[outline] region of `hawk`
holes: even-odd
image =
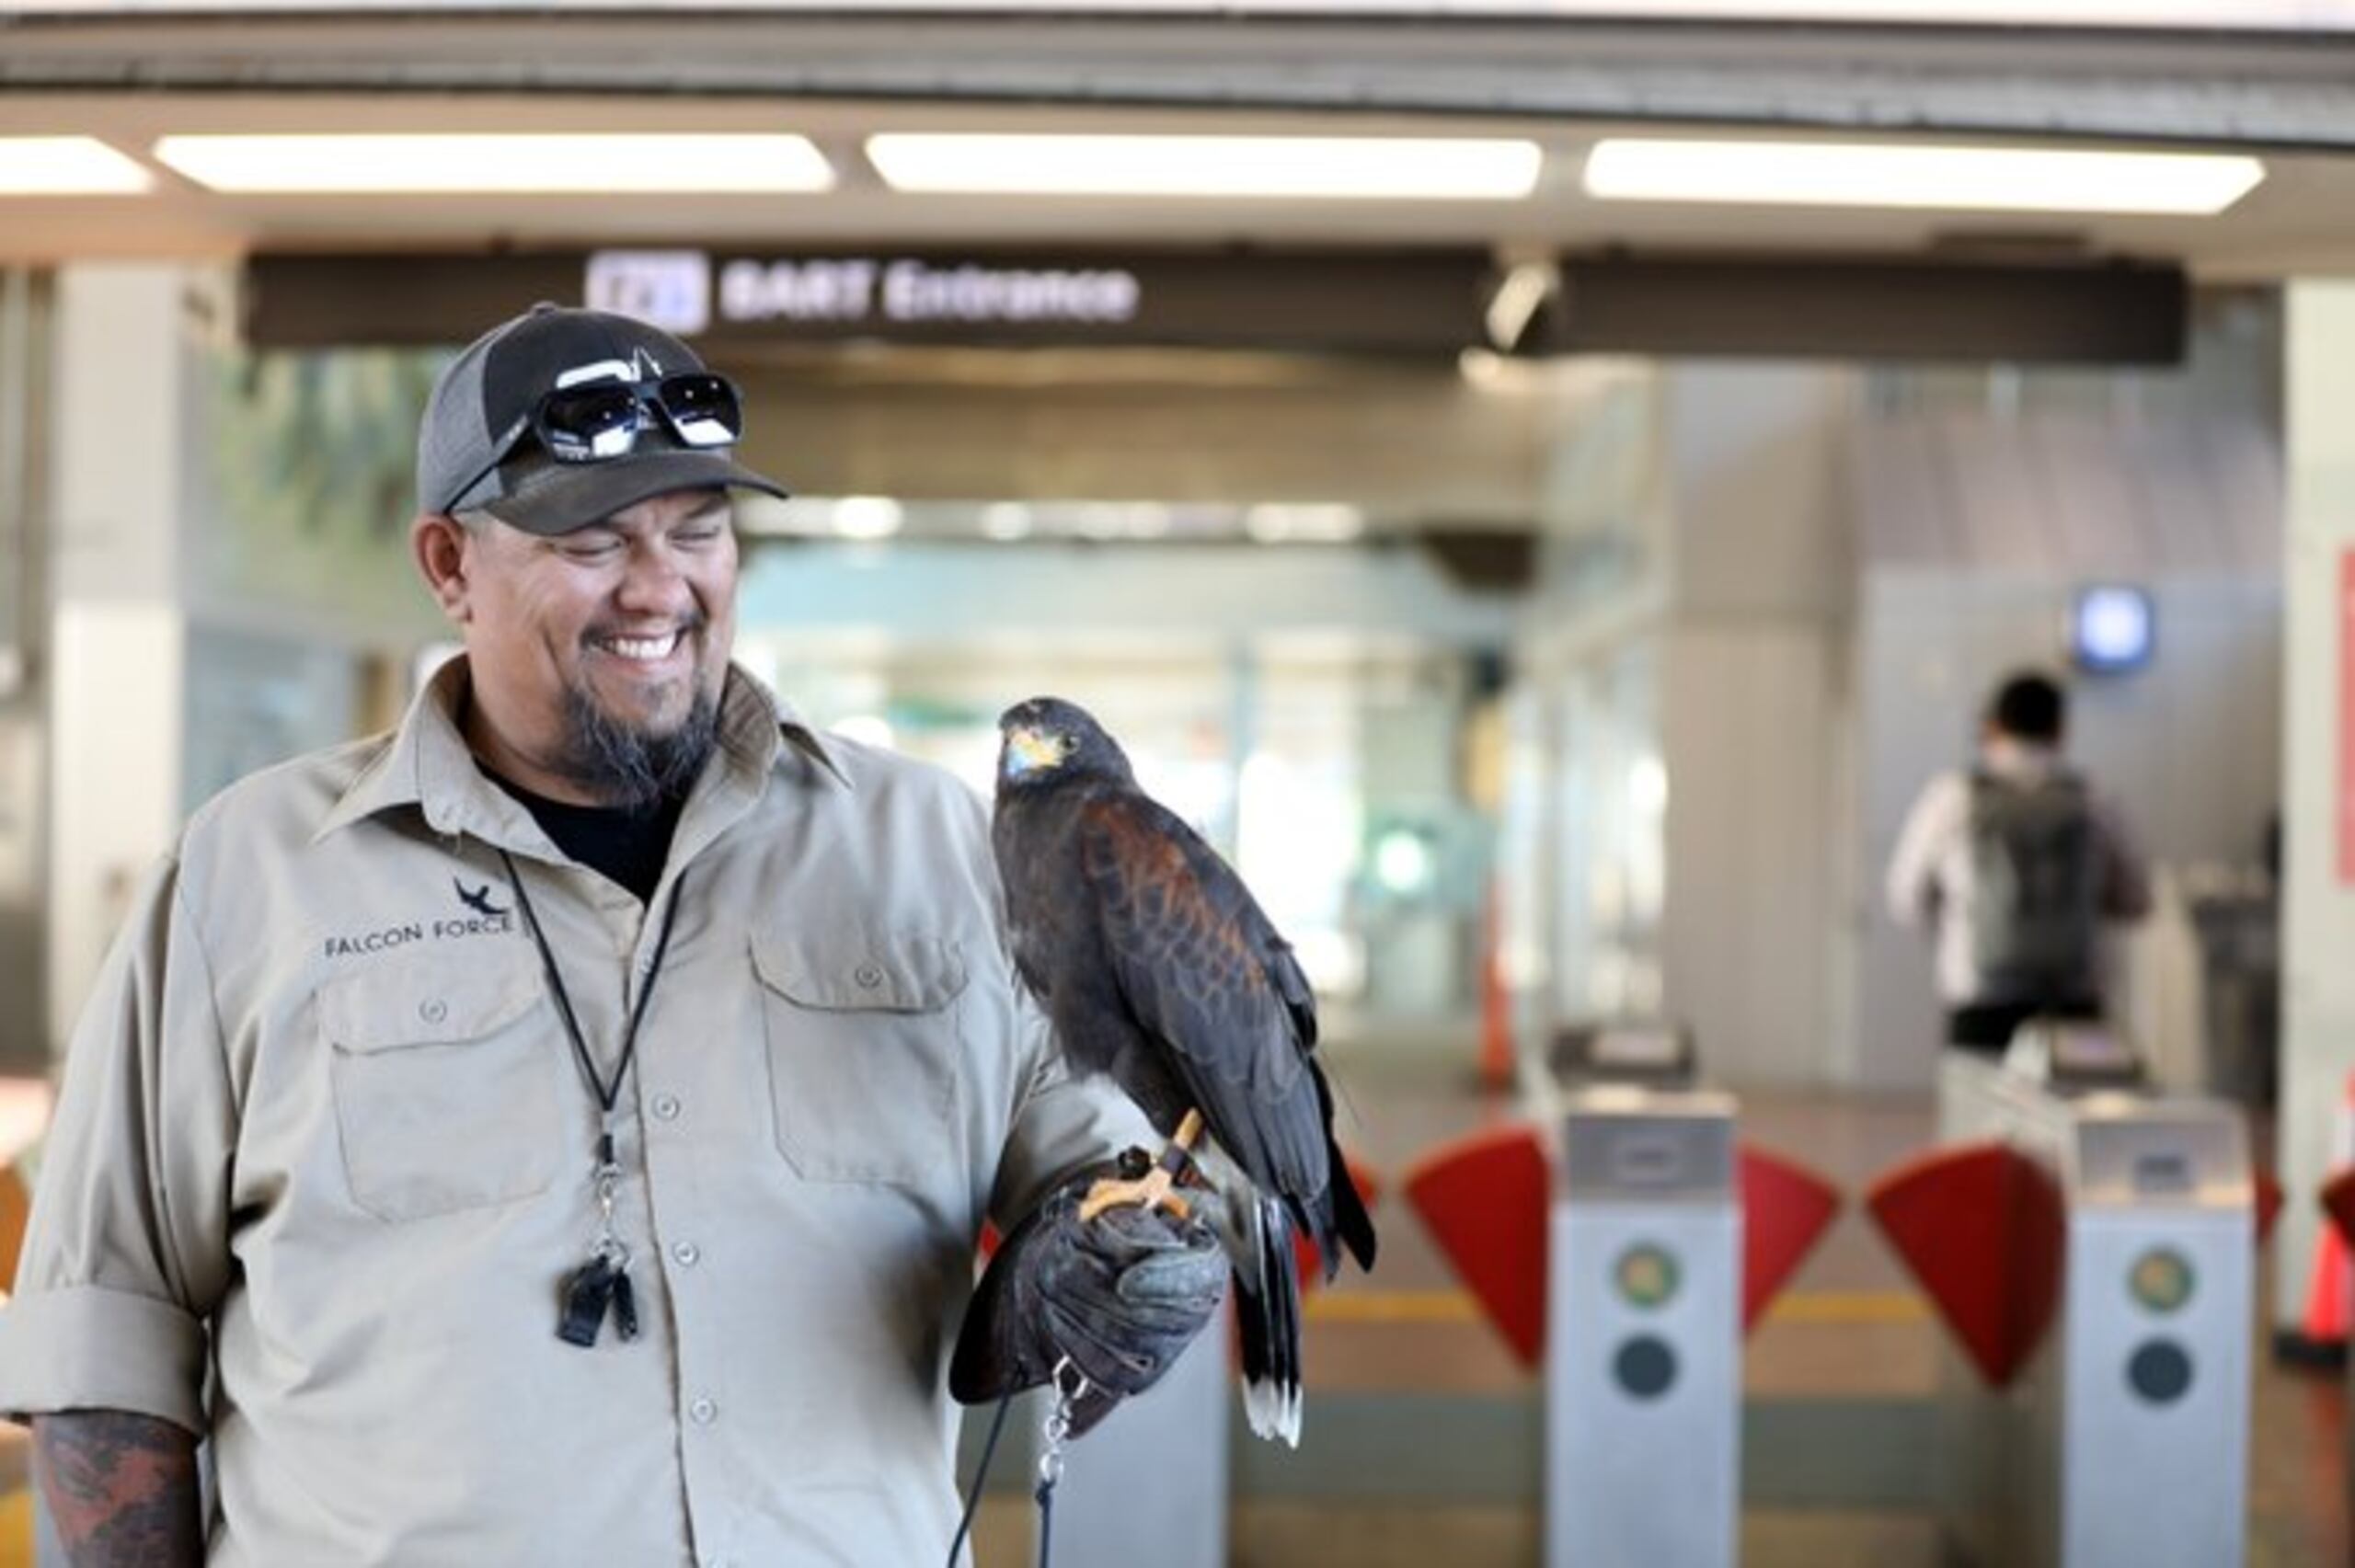
[[[1140,789],[1123,750],[1085,710],[1062,699],[1040,696],[1005,713],[993,818],[993,849],[1005,892],[1015,965],[1077,1070],[1109,1075],[1172,1145],[1141,1181],[1098,1183],[1081,1207],[1085,1218],[1128,1202],[1188,1211],[1175,1176],[1186,1167],[1220,1199],[1212,1207],[1236,1292],[1246,1413],[1255,1434],[1297,1445],[1301,1418],[1300,1295],[1293,1235],[1308,1237],[1328,1281],[1346,1253],[1370,1271],[1376,1235],[1332,1136],[1333,1098],[1317,1059],[1314,994],[1293,954],[1236,874],[1190,827]]]

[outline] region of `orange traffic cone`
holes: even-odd
[[[2316,1346],[2346,1344],[2349,1334],[2350,1298],[2355,1298],[2355,1260],[2351,1260],[2348,1245],[2335,1224],[2320,1227],[2300,1331],[2302,1339]],[[2355,1160],[2355,1074],[2349,1075],[2334,1121],[2331,1165],[2336,1168]]]
[[[1499,891],[1492,882],[1486,905],[1480,962],[1481,1029],[1478,1074],[1482,1085],[1491,1092],[1509,1088],[1514,1077],[1511,1036],[1511,1001],[1503,979],[1501,956],[1503,933]]]

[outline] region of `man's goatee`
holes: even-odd
[[[615,720],[579,687],[566,692],[566,744],[556,769],[571,782],[594,793],[603,804],[634,811],[646,811],[684,795],[700,773],[717,743],[718,704],[712,693],[699,689],[687,716],[673,729],[661,734]]]

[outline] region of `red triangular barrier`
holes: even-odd
[[[1942,1149],[1907,1162],[1877,1181],[1866,1196],[1867,1209],[1982,1374],[1994,1387],[2007,1386],[2040,1342],[2057,1298],[2062,1237],[2060,1196],[2041,1169],[2004,1144],[1989,1142]]]
[[[1429,1231],[1522,1363],[1534,1368],[1543,1362],[1548,1255],[1549,1175],[1537,1132],[1527,1126],[1509,1126],[1484,1131],[1442,1146],[1423,1157],[1405,1174],[1403,1189]]]
[[[1798,1164],[1745,1141],[1739,1147],[1740,1195],[1743,1210],[1743,1330],[1749,1332],[1837,1214],[1842,1200],[1837,1187]]]

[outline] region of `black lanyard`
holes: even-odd
[[[634,1290],[628,1276],[629,1253],[612,1229],[615,1197],[621,1172],[615,1145],[615,1114],[622,1086],[634,1058],[641,1025],[663,965],[683,889],[684,873],[674,880],[645,978],[626,1022],[621,1047],[610,1082],[598,1071],[536,912],[511,856],[502,848],[500,854],[519,908],[540,956],[548,990],[565,1027],[580,1075],[599,1106],[601,1120],[593,1180],[600,1207],[600,1230],[592,1242],[589,1261],[567,1276],[560,1288],[559,1338],[581,1347],[592,1345],[609,1310],[622,1340],[634,1339],[639,1330]]]

